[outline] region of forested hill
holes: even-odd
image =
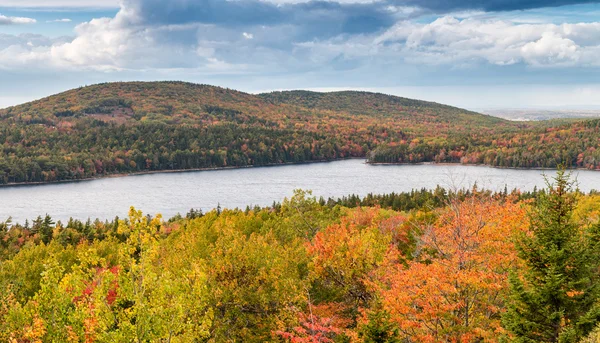
[[[448,122],[465,125],[474,122],[489,127],[493,125],[511,125],[507,121],[494,117],[435,103],[375,93],[349,91],[325,93],[306,91],[275,92],[255,95],[214,86],[179,82],[120,82],[94,85],[75,89],[35,101],[0,111],[0,115],[28,123],[59,123],[69,117],[80,118],[86,116],[105,121],[123,122],[129,120],[145,121],[154,120],[182,123],[190,123],[222,121],[240,121],[248,117],[253,117],[275,120],[315,120],[315,117],[332,117],[332,111],[338,117],[347,115],[378,118],[408,119],[415,122],[424,121]]]
[[[356,115],[387,116],[414,116],[415,121],[424,116],[437,117],[439,121],[477,123],[481,125],[500,125],[507,124],[506,120],[450,106],[432,102],[411,99],[379,93],[375,93],[359,91],[318,92],[298,90],[296,91],[281,91],[259,94],[262,98],[277,104],[290,104],[311,109],[336,111]]]
[[[0,110],[0,115],[26,123],[58,123],[86,117],[108,122],[117,122],[134,121],[138,122],[161,121],[169,123],[200,123],[208,121],[229,120],[241,120],[243,116],[270,114],[272,109],[265,109],[269,105],[260,98],[250,94],[213,86],[179,82],[118,82],[93,85],[75,89],[25,104]]]
[[[522,123],[512,122],[440,104],[365,92],[345,92],[319,93],[303,91],[279,92],[255,95],[218,87],[179,82],[127,82],[101,84],[72,90],[29,103],[0,110],[0,184],[84,179],[120,173],[275,164],[328,160],[353,157],[368,157],[371,162],[404,163],[427,162],[481,163],[510,167],[552,167],[561,162],[585,168],[600,168],[598,123],[593,121],[556,125],[545,123]]]

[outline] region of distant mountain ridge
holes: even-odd
[[[561,163],[593,169],[600,168],[600,157],[598,125],[593,121],[567,123],[553,122],[518,123],[450,106],[377,93],[350,91],[322,93],[307,91],[270,92],[256,95],[220,87],[174,81],[158,82],[129,82],[107,83],[78,88],[28,103],[0,110],[0,184],[73,180],[137,172],[267,165],[361,157],[377,163],[408,163],[431,162],[482,164],[507,167],[551,167]]]
[[[163,115],[178,118],[187,114],[198,119],[211,112],[211,106],[227,104],[228,109],[256,116],[269,116],[264,107],[275,106],[282,106],[289,110],[291,106],[311,110],[324,110],[356,115],[388,116],[397,115],[419,114],[418,110],[431,110],[449,119],[459,119],[458,114],[474,118],[488,118],[491,124],[503,122],[493,117],[441,104],[376,93],[353,91],[346,91],[322,93],[304,90],[266,93],[255,95],[216,86],[173,81],[161,82],[124,82],[106,83],[77,88],[38,100],[0,110],[0,116],[31,116],[32,118],[53,120],[52,116],[59,117],[108,114],[122,110],[124,116],[137,114],[137,120],[146,115]]]
[[[347,108],[351,108],[353,104],[349,103],[348,100],[353,102],[357,99],[371,102],[374,106],[378,102],[389,102],[397,105],[411,107],[422,107],[443,108],[457,110],[468,111],[456,107],[428,101],[411,99],[383,93],[376,92],[358,91],[348,90],[340,91],[320,92],[304,90],[290,90],[286,91],[278,91],[268,92],[257,94],[263,98],[278,103],[294,104],[300,106],[311,108],[333,109],[341,105]],[[341,98],[344,101],[340,103]]]

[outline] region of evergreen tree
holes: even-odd
[[[39,227],[39,231],[38,231],[42,240],[45,244],[49,244],[52,239],[53,229],[55,223],[52,219],[47,213],[44,218]]]
[[[548,191],[541,193],[530,217],[530,234],[521,236],[516,245],[519,256],[523,263],[523,270],[513,272],[510,278],[510,297],[507,310],[503,318],[503,324],[515,342],[577,342],[592,330],[600,318],[600,311],[598,307],[599,286],[597,272],[600,259],[597,252],[599,234],[597,226],[590,228],[578,228],[572,219],[572,213],[576,203],[576,196],[573,192],[574,183],[564,170],[559,170],[553,184],[547,179]]]
[[[390,319],[389,313],[379,310],[367,314],[368,321],[365,324],[360,330],[359,333],[364,343],[397,343],[401,342],[398,332],[399,331],[396,325]]]

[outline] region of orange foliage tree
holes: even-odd
[[[309,305],[309,310],[300,316],[300,326],[289,332],[287,338],[293,342],[309,342],[316,339],[322,341],[341,335],[346,340],[354,341],[358,338],[355,331],[357,320],[363,309],[368,308],[375,299],[374,291],[368,285],[377,278],[377,272],[383,264],[392,261],[397,264],[401,256],[397,246],[409,239],[405,216],[394,211],[384,210],[374,207],[349,210],[342,218],[340,224],[333,224],[318,232],[308,245],[308,251],[312,257],[311,265],[313,285],[312,291],[315,295],[315,306]]]
[[[392,244],[398,236],[406,236],[397,232],[401,227],[403,217],[392,211],[388,211],[377,208],[359,208],[349,212],[347,216],[343,217],[340,224],[334,224],[317,233],[308,248],[309,252],[313,257],[313,265],[314,277],[318,279],[324,289],[328,289],[333,293],[336,300],[356,309],[367,304],[372,298],[371,290],[368,289],[367,284],[374,271],[388,259],[397,259],[398,255]]]
[[[400,334],[410,342],[475,342],[483,340],[494,342],[500,330],[500,316],[507,287],[508,270],[516,261],[515,249],[509,236],[526,228],[526,212],[522,205],[509,202],[502,202],[474,196],[464,201],[451,201],[447,207],[441,210],[433,223],[421,228],[422,232],[413,257],[406,266],[393,263],[382,275],[381,283],[376,285],[383,309],[398,326]]]

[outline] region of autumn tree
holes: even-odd
[[[503,318],[503,325],[511,334],[511,339],[515,342],[576,342],[589,333],[600,320],[598,270],[600,263],[600,256],[598,252],[600,237],[600,228],[596,225],[586,228],[577,227],[572,217],[576,202],[576,196],[573,192],[574,182],[565,170],[560,170],[552,183],[547,179],[547,191],[541,194],[530,216],[530,225],[531,235],[522,235],[517,243],[518,255],[525,267],[513,272],[510,278],[511,296],[507,311]]]
[[[314,306],[310,298],[310,293],[307,289],[307,294],[308,302],[306,312],[299,311],[297,315],[299,321],[295,326],[286,330],[278,330],[274,332],[275,336],[283,339],[288,342],[297,343],[331,343],[336,342],[336,338],[345,331],[339,326],[346,321],[339,320],[337,315],[340,311],[339,306],[330,306],[330,304],[325,304],[318,306]]]
[[[500,314],[503,308],[503,297],[507,288],[508,271],[515,258],[514,250],[508,238],[512,233],[524,230],[524,211],[519,204],[472,196],[464,201],[452,201],[449,206],[439,211],[437,219],[421,228],[422,233],[413,256],[406,266],[399,264],[393,265],[383,273],[381,283],[376,286],[384,311],[390,314],[390,319],[398,325],[401,337],[407,342],[462,342],[495,341],[500,329]]]
[[[308,248],[309,252],[312,256],[312,266],[315,289],[319,291],[319,301],[337,302],[344,305],[347,316],[354,320],[358,315],[360,309],[368,306],[374,295],[368,285],[374,276],[374,272],[387,260],[396,260],[400,257],[393,243],[396,237],[406,237],[406,233],[401,231],[404,218],[390,211],[382,210],[378,208],[358,208],[348,212],[339,224],[334,224],[317,233]]]
[[[305,301],[301,290],[304,285],[298,265],[296,248],[283,246],[277,242],[272,234],[261,235],[255,234],[245,235],[231,227],[225,227],[220,231],[221,237],[214,243],[208,263],[208,286],[210,290],[210,305],[214,310],[214,321],[211,330],[212,338],[221,341],[265,342],[271,335],[272,331],[280,328],[281,324],[289,321],[294,308]]]
[[[128,341],[143,342],[150,341],[187,342],[205,339],[209,336],[208,329],[211,324],[212,313],[207,308],[206,274],[200,261],[187,260],[187,264],[172,269],[169,259],[183,256],[163,256],[159,240],[162,228],[162,219],[160,214],[152,219],[131,207],[128,221],[120,221],[119,232],[127,234],[129,238],[125,244],[123,271],[119,272],[118,285],[114,318],[120,328],[106,335],[107,339],[114,341]]]

